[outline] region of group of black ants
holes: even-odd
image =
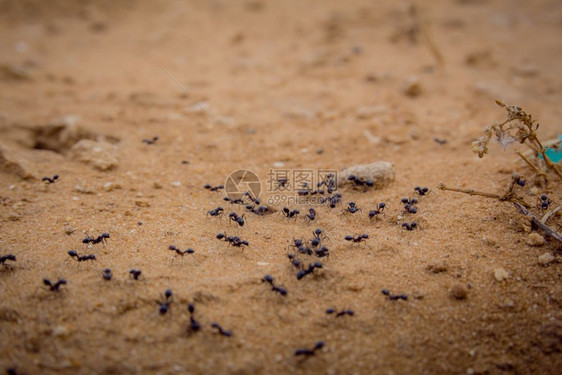
[[[291,248],[295,249],[287,255],[291,265],[297,269],[296,278],[301,280],[323,266],[322,262],[318,261],[305,265],[299,258],[300,254],[322,258],[329,257],[330,252],[323,242],[329,239],[323,229],[317,228],[312,232],[313,236],[311,240],[293,238]],[[324,180],[318,183],[314,190],[305,184],[297,193],[300,196],[321,195],[320,204],[326,204],[332,209],[342,202],[343,196],[337,191],[335,175],[329,173]],[[262,204],[259,199],[248,191],[239,194],[237,199],[227,196],[222,199],[232,205],[242,205],[250,213],[261,216],[273,213],[274,209]],[[231,236],[221,232],[216,235],[216,239],[227,242],[230,246],[241,248],[249,246],[249,242],[237,236]],[[159,314],[163,315],[168,312],[173,301],[173,290],[167,289],[161,299],[157,301]],[[188,332],[196,332],[202,330],[202,324],[194,318],[195,308],[194,303],[188,303],[189,317]],[[366,189],[375,186],[371,180],[350,175],[347,179],[356,188]],[[401,198],[405,214],[417,214],[418,198]],[[282,296],[287,296],[288,292],[284,287],[277,285],[271,275],[265,275],[261,282],[269,284],[271,290]],[[86,245],[105,244],[111,237],[108,232],[95,237],[86,236],[81,242]],[[67,280],[60,278],[56,282],[45,278],[42,283],[50,292],[59,292],[62,286],[67,284]],[[324,341],[319,341],[310,349],[297,349],[293,355],[307,357],[313,355],[324,346]],[[70,250],[67,255],[78,262],[95,261],[97,257],[93,254],[80,254],[75,250]],[[377,207],[368,212],[368,217],[371,221],[385,212],[386,202],[380,202]],[[354,312],[349,309],[338,310],[329,307],[325,312],[336,317],[353,316]],[[344,240],[353,243],[361,243],[370,238],[367,234],[345,235]],[[245,225],[245,215],[232,212],[228,216],[229,220],[241,227]],[[382,289],[382,294],[392,301],[401,300],[408,301],[406,294],[393,294],[387,289]],[[284,207],[279,213],[290,219],[296,219],[300,214],[300,210]],[[219,334],[230,338],[234,333],[223,328],[220,324],[213,322],[210,326]],[[171,244],[168,249],[180,256],[196,253],[194,249],[190,248],[183,250]],[[10,262],[15,262],[17,257],[13,254],[0,256],[0,265],[11,268]],[[344,211],[350,214],[363,213],[355,202],[349,202]],[[207,212],[207,216],[222,218],[225,209],[219,206]],[[315,221],[317,214],[315,208],[310,208],[303,218],[308,222]],[[416,186],[414,190],[420,198],[430,193],[429,188]],[[402,229],[409,231],[418,228],[417,222],[402,222]],[[129,274],[133,280],[139,280],[142,274],[142,270],[130,269]],[[540,208],[547,209],[551,201],[544,194],[540,199]],[[203,187],[211,192],[219,192],[224,189],[223,185],[212,186],[208,184]],[[111,269],[103,269],[102,274],[103,280],[110,281],[113,277]],[[59,175],[43,178],[44,183],[53,184],[59,180]],[[277,184],[282,187],[289,182],[285,179],[278,179]],[[155,143],[157,138],[150,141]]]
[[[312,240],[293,239],[294,252],[288,254],[289,262],[297,269],[296,278],[300,280],[311,274],[317,269],[323,268],[322,262],[319,261],[305,265],[299,258],[299,254],[320,258],[329,257],[329,249],[324,244],[324,240],[330,240],[323,229],[318,228],[313,231],[313,236]],[[321,195],[320,204],[326,203],[332,209],[341,203],[343,196],[337,191],[335,176],[329,173],[324,180],[318,183],[315,191],[306,185],[296,192],[300,196]],[[251,192],[247,191],[238,198],[223,197],[224,201],[244,206],[247,211],[256,215],[264,215],[271,214],[273,210],[268,206],[261,205],[259,198],[253,196]],[[231,236],[224,233],[218,233],[216,239],[227,242],[230,246],[242,248],[249,246],[249,242],[237,236]],[[167,289],[161,299],[157,301],[159,314],[163,315],[167,313],[173,300],[172,290]],[[191,316],[188,325],[188,332],[195,332],[202,329],[202,325],[194,318],[195,308],[194,303],[188,303],[188,310]],[[96,237],[86,236],[81,242],[86,245],[106,244],[107,240],[111,238],[110,233],[104,233]],[[68,283],[63,277],[55,281],[44,278],[43,283],[49,292],[59,292],[62,286]],[[287,296],[288,292],[284,287],[275,284],[274,279],[271,275],[265,275],[261,281],[271,286],[271,290],[283,296]],[[354,186],[366,189],[374,186],[373,181],[350,175],[347,180]],[[307,357],[313,355],[324,346],[324,341],[319,341],[310,349],[297,349],[293,355]],[[404,198],[400,201],[404,206],[404,213],[416,214],[418,198]],[[69,250],[68,255],[77,262],[96,261],[96,256],[92,254],[80,254],[75,250]],[[368,218],[371,220],[384,213],[387,204],[381,201],[376,208],[368,212]],[[344,240],[353,243],[361,243],[370,238],[367,234],[345,235]],[[333,308],[328,308],[325,313],[338,317],[355,315],[352,310],[346,309],[339,311]],[[228,219],[241,227],[245,225],[245,216],[232,212],[228,214]],[[300,213],[298,209],[291,209],[285,207],[279,212],[287,218],[296,220]],[[405,294],[392,294],[388,289],[383,289],[381,293],[391,300],[409,300]],[[194,249],[190,248],[183,250],[171,244],[168,249],[180,256],[196,253]],[[234,334],[215,322],[210,325],[219,334],[226,337],[230,337]],[[344,211],[350,214],[363,213],[355,202],[349,202]],[[225,210],[220,206],[206,212],[208,216],[221,218]],[[15,262],[17,257],[12,254],[0,256],[0,265],[9,266],[8,261]],[[308,222],[315,221],[317,214],[315,208],[310,208],[304,218]],[[418,227],[416,221],[401,223],[404,230],[412,231]],[[142,274],[142,270],[130,269],[129,276],[134,280],[139,280]],[[102,278],[107,281],[113,280],[112,272],[110,268],[102,270]],[[420,196],[426,196],[430,191],[427,187],[417,186],[414,190]],[[203,187],[209,191],[218,192],[224,189],[223,185],[212,186],[208,184]],[[59,181],[59,175],[43,178],[43,182],[50,184]],[[285,179],[278,179],[277,183],[282,187],[289,182]],[[155,142],[157,138],[149,141]]]

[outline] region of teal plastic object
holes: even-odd
[[[546,153],[546,155],[555,163],[559,163],[562,159],[562,149],[560,148],[547,148]],[[562,134],[557,135],[562,142]]]

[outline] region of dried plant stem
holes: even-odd
[[[513,190],[515,183],[515,179],[512,179],[511,183],[505,193],[502,195],[492,193],[484,192],[472,189],[468,189],[454,188],[448,187],[441,183],[437,186],[438,189],[446,191],[450,191],[464,193],[472,196],[476,195],[499,200],[499,201],[503,201],[516,202],[520,204],[525,207],[530,207],[530,205],[521,197],[513,192]]]
[[[458,192],[466,194],[473,196],[476,195],[500,200],[501,196],[500,195],[491,193],[483,192],[472,189],[451,188],[446,186],[442,183],[440,183],[437,187],[438,189],[448,191]]]
[[[530,218],[533,224],[534,224],[541,229],[548,235],[558,241],[562,243],[562,235],[551,228],[544,223],[540,220],[532,213],[520,204],[516,202],[512,202],[519,212]]]
[[[517,141],[522,144],[525,144],[534,151],[534,155],[540,165],[539,156],[540,155],[545,162],[547,169],[553,170],[558,177],[562,180],[562,171],[561,167],[552,161],[546,154],[547,150],[537,136],[537,131],[539,124],[527,113],[519,107],[514,105],[506,105],[502,100],[496,100],[496,104],[503,108],[507,111],[507,119],[501,123],[493,124],[486,128],[484,137],[479,138],[472,143],[472,150],[482,158],[488,151],[488,144],[494,135],[498,141],[505,146],[513,142]],[[539,165],[535,165],[521,153],[516,153],[536,172],[547,181],[547,176]]]
[[[543,216],[541,220],[542,223],[546,224],[547,221],[559,211],[562,207],[562,206],[558,206],[558,207],[551,211],[550,211]]]
[[[560,242],[562,242],[562,235],[546,225],[546,221],[553,215],[559,211],[561,207],[558,207],[554,210],[548,213],[543,217],[542,221],[527,209],[529,206],[522,198],[513,193],[513,185],[512,183],[504,195],[500,195],[491,193],[483,192],[471,189],[450,188],[441,183],[436,187],[440,190],[458,192],[470,195],[482,196],[488,198],[496,199],[500,201],[509,201],[517,208],[519,212],[530,218],[533,223],[548,235]]]
[[[425,21],[420,13],[419,9],[413,5],[411,11],[414,18],[426,41],[431,53],[433,54],[438,64],[442,66],[444,65],[444,59],[442,54],[434,40],[429,28],[428,22]]]
[[[558,176],[562,181],[562,172],[558,167],[558,165],[554,164],[546,154],[546,150],[543,148],[541,148],[540,152],[548,167],[549,167],[554,170],[554,171]]]
[[[534,146],[536,147],[532,147],[536,152],[540,154],[548,167],[553,170],[557,174],[560,179],[562,179],[562,173],[556,164],[554,164],[546,154],[546,149],[538,138],[534,129],[533,128],[533,122],[529,120],[530,121],[522,121],[527,126],[529,133],[530,145]]]
[[[530,167],[538,174],[536,175],[545,176],[545,173],[542,171],[536,166],[525,156],[520,152],[518,152],[520,151],[516,152],[527,164]]]

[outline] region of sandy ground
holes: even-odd
[[[437,183],[501,193],[515,170],[529,182],[519,190],[535,211],[538,197],[546,193],[556,207],[562,200],[560,180],[550,172],[548,187],[533,187],[533,172],[513,154],[524,146],[493,146],[482,160],[470,151],[471,141],[481,136],[485,126],[506,116],[493,99],[520,105],[540,121],[539,137],[550,140],[562,131],[562,4],[558,1],[437,1],[399,4],[389,1],[125,1],[44,2],[0,0],[0,143],[4,158],[14,161],[0,172],[0,255],[14,254],[17,260],[0,267],[0,367],[20,374],[323,373],[329,374],[414,373],[558,373],[562,367],[562,286],[560,282],[560,243],[547,237],[543,246],[528,245],[530,227],[510,204],[436,189]],[[221,185],[232,171],[249,168],[260,177],[265,191],[269,169],[337,169],[382,160],[392,162],[396,180],[382,190],[341,188],[342,204],[333,209],[320,204],[312,224],[303,219],[310,205],[290,206],[302,212],[296,220],[280,216],[281,203],[273,215],[257,216],[222,200],[224,193],[204,190],[204,184]],[[324,267],[299,280],[287,256],[293,238],[311,239],[314,228],[324,229],[330,258],[298,256],[305,264],[321,260]],[[419,198],[418,213],[403,215],[401,197],[415,197],[416,185],[431,187],[431,194]],[[214,237],[224,230],[251,243],[246,249],[235,248]],[[266,273],[289,292],[283,297],[261,281]],[[190,333],[187,303],[193,303],[200,331]],[[311,348],[320,340],[325,346],[306,358],[294,356],[295,349]],[[111,235],[106,244],[82,244],[86,235],[97,236],[105,232]],[[381,201],[388,203],[384,214],[372,221],[366,214]],[[166,288],[174,292],[168,313],[158,312]],[[50,292],[42,279],[67,280],[59,292]],[[95,254],[97,261],[75,262],[66,253]],[[337,317],[325,313],[326,308],[352,309],[355,315]],[[243,228],[227,220],[230,212],[246,213]],[[207,217],[207,211],[221,204],[227,212],[222,219]],[[196,251],[180,258],[167,248],[171,244]],[[345,235],[369,234],[364,244],[347,243]],[[392,302],[381,293],[382,288],[409,298]],[[213,321],[234,333],[230,338],[215,333]],[[343,213],[349,201],[356,201],[360,214]],[[415,219],[419,228],[404,231],[399,223]],[[560,232],[562,220],[558,215],[548,223]],[[61,176],[53,185],[41,181],[42,176]],[[131,268],[143,271],[138,281],[129,276]],[[104,268],[112,269],[112,281],[102,279]],[[141,140],[160,137],[152,146]]]

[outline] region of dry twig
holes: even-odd
[[[517,175],[514,175],[510,184],[506,192],[502,195],[478,191],[479,190],[470,189],[450,188],[441,183],[437,186],[440,190],[458,192],[474,196],[474,195],[481,196],[488,198],[496,199],[500,201],[506,201],[512,203],[518,210],[518,211],[531,219],[532,223],[545,232],[546,234],[560,242],[562,242],[562,235],[557,232],[553,229],[546,225],[546,221],[560,210],[561,206],[544,215],[542,220],[539,219],[527,209],[531,206],[526,203],[522,197],[513,192],[513,189],[517,180],[521,178]]]

